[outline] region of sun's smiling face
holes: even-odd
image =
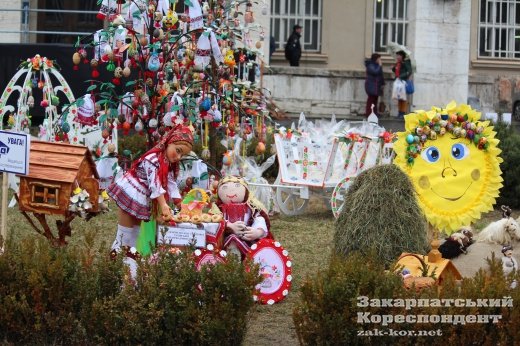
[[[473,123],[482,127],[479,137],[474,138],[475,133],[471,132],[470,136],[455,136],[450,125],[450,132],[434,137],[428,135],[427,140],[420,140],[417,152],[412,149],[413,155],[409,155],[410,149],[410,133],[416,134],[418,127],[433,125],[439,130],[440,126],[435,125],[440,119],[431,120],[438,116],[438,110],[434,112],[412,113],[406,117],[406,127],[407,131],[399,134],[399,139],[394,146],[397,155],[395,163],[408,173],[415,187],[420,204],[429,222],[440,230],[450,233],[463,225],[468,224],[479,218],[481,213],[490,210],[495,202],[502,181],[498,155],[500,151],[496,145],[499,141],[494,138],[495,134],[487,122],[478,122],[479,114],[467,108],[462,108],[469,116],[465,123]],[[485,146],[481,144],[480,137],[485,137]],[[451,113],[461,113],[453,108]],[[454,121],[456,127],[462,125]],[[469,130],[472,125],[466,125]]]
[[[485,186],[486,177],[491,172],[486,172],[486,154],[465,140],[454,140],[447,136],[443,136],[435,141],[427,141],[419,157],[415,160],[412,177],[417,187],[417,191],[423,203],[430,208],[437,205],[446,212],[459,212],[470,204],[474,203],[482,193]]]

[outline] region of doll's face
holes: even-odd
[[[191,150],[191,145],[190,147],[187,143],[181,142],[173,142],[175,143],[170,143],[167,147],[165,154],[169,162],[173,163],[178,162],[181,158],[182,156],[187,155],[189,154]]]
[[[505,257],[511,258],[513,253],[513,252],[512,250],[508,250],[503,253]]]
[[[241,184],[237,182],[229,182],[222,184],[218,190],[218,196],[224,204],[235,203],[241,203],[245,202],[246,192],[246,187]]]

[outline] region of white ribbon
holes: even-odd
[[[210,31],[210,36],[212,52],[215,59],[216,64],[219,65],[224,62],[223,56],[220,50],[220,48],[217,41],[215,33],[211,30]]]
[[[167,14],[167,13],[169,9],[169,1],[167,0],[159,0],[158,3],[157,7],[157,11],[161,11],[163,14]]]
[[[194,30],[199,29],[203,27],[203,17],[201,8],[200,4],[198,0],[192,0],[191,2],[192,6],[189,7],[190,26],[190,30]]]

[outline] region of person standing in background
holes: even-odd
[[[302,28],[299,24],[294,25],[292,34],[288,38],[285,48],[285,54],[286,60],[290,61],[290,66],[299,66],[299,59],[300,61],[302,51],[300,41]]]
[[[274,36],[270,36],[270,43],[269,58],[271,59],[272,56],[276,49],[276,41]]]
[[[377,53],[373,53],[370,59],[365,60],[366,73],[365,86],[365,90],[368,96],[366,103],[365,117],[371,114],[372,110],[371,106],[374,105],[374,114],[379,115],[377,112],[378,99],[380,95],[382,95],[383,88],[385,83],[384,79],[381,59],[381,55]]]
[[[396,54],[396,62],[392,68],[392,70],[395,74],[395,78],[397,78],[405,82],[409,79],[412,73],[412,67],[411,60],[409,59],[404,51],[398,51]],[[408,111],[408,103],[406,99],[398,99],[398,118],[403,118]]]

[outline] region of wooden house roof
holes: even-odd
[[[442,276],[446,275],[446,273],[451,273],[457,281],[463,278],[458,270],[455,266],[450,260],[442,258],[438,261],[434,262],[428,262],[428,256],[417,254],[417,256],[421,257],[426,264],[429,265],[428,275],[430,275],[435,269],[435,273],[437,280]],[[412,276],[421,276],[422,273],[421,268],[421,263],[416,257],[412,256],[408,253],[402,253],[398,261],[398,265],[402,265],[406,268],[410,270]]]
[[[62,143],[58,143],[38,141],[31,141],[29,168],[29,173],[26,177],[37,179],[73,183],[76,178],[82,162],[86,160],[90,167],[95,178],[99,178],[91,153],[87,147]]]

